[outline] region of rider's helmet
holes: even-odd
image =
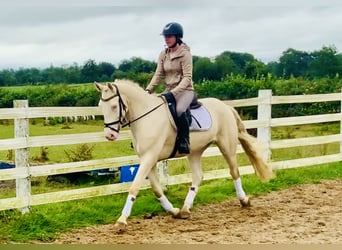
[[[166,35],[175,35],[177,39],[178,38],[183,38],[183,30],[182,26],[179,23],[173,22],[166,24],[162,31],[161,35],[165,36]]]

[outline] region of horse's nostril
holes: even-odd
[[[105,135],[105,137],[106,139],[112,141],[116,139],[114,138],[116,138],[114,134],[107,134],[109,135]]]

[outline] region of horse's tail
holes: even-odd
[[[269,165],[263,158],[261,152],[259,152],[256,138],[249,134],[246,129],[237,111],[233,108],[232,109],[237,123],[238,129],[238,138],[252,165],[256,173],[260,180],[266,182],[275,177],[271,167]]]

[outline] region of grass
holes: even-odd
[[[29,130],[31,136],[67,134],[74,134],[90,132],[103,132],[103,121],[95,120],[90,120],[76,123],[58,124],[46,126],[43,119],[31,119]],[[272,128],[272,140],[292,138],[300,138],[318,135],[325,135],[339,133],[339,123],[326,123],[324,124],[319,124],[282,127]],[[284,150],[274,150],[272,153],[273,160],[281,160],[306,157],[314,155],[330,154],[338,152],[339,148],[338,143],[308,147],[297,147]],[[134,150],[131,148],[129,140],[125,141],[109,142],[96,143],[93,153],[93,159],[98,159],[115,157],[135,154]],[[62,146],[49,146],[47,150],[48,154],[49,162],[55,163],[68,162],[69,160],[66,155],[65,151],[75,149],[78,145],[66,145]],[[2,120],[0,124],[0,139],[13,138],[13,121]],[[30,148],[30,155],[33,163],[39,162],[33,159],[39,158],[41,152],[41,148]],[[8,151],[0,151],[0,160],[4,161],[8,160]],[[174,169],[178,172],[178,167],[185,170],[185,165],[181,159],[180,163],[174,163]],[[239,164],[245,164],[247,161],[243,153],[239,158]],[[210,157],[210,165],[218,166],[222,166],[222,162],[212,162],[214,158]],[[205,160],[203,165],[207,165]],[[221,160],[221,157],[216,158]]]
[[[76,123],[60,124],[50,125],[46,126],[43,119],[35,119],[35,122],[31,123],[29,129],[30,136],[55,135],[84,133],[99,132],[103,132],[103,121],[91,120]],[[93,159],[101,159],[136,154],[130,145],[130,141],[118,141],[116,142],[106,142],[96,143],[93,153]],[[77,144],[75,145],[51,146],[47,147],[49,162],[54,163],[61,163],[70,161],[64,151],[75,150]],[[13,124],[5,122],[5,123],[0,124],[0,139],[13,138],[14,131],[13,128]],[[38,163],[38,161],[33,159],[39,158],[41,151],[41,147],[30,148],[31,163]],[[8,151],[0,151],[0,161],[12,160],[14,159],[8,159]]]

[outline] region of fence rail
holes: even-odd
[[[4,210],[16,208],[20,209],[23,213],[28,212],[31,206],[93,197],[127,192],[131,183],[121,183],[38,194],[31,194],[31,178],[35,177],[94,170],[99,169],[119,167],[125,165],[139,163],[137,155],[78,162],[49,164],[32,167],[29,166],[28,149],[32,147],[63,145],[106,141],[103,136],[103,132],[60,135],[36,136],[28,137],[28,120],[32,118],[73,116],[77,117],[102,115],[98,107],[29,107],[26,100],[15,100],[13,108],[0,109],[0,119],[15,119],[15,138],[5,139],[0,140],[0,150],[14,149],[16,166],[11,169],[0,169],[0,181],[16,179],[16,197],[0,199],[0,210]],[[272,105],[279,104],[306,103],[336,101],[341,103],[342,97],[341,93],[297,96],[272,96],[271,90],[259,90],[259,97],[240,100],[224,101],[227,105],[237,107],[258,106],[258,119],[243,121],[247,128],[258,128],[258,140],[266,144],[265,157],[270,158],[272,149],[291,148],[289,147],[316,145],[339,142],[340,146],[340,152],[336,154],[318,156],[291,160],[272,162],[271,166],[275,169],[280,169],[298,167],[324,163],[342,161],[342,153],[341,133],[332,135],[271,141],[271,129],[275,127],[341,121],[342,113],[294,117],[271,118]],[[185,174],[170,176],[164,172],[165,165],[160,166],[160,180],[165,185],[172,185],[191,182],[191,174]],[[229,172],[225,169],[204,172],[204,180],[216,179],[230,177]],[[208,157],[220,155],[218,148],[210,147],[205,151],[203,156]],[[251,165],[239,167],[241,175],[255,173]],[[121,132],[118,140],[126,140],[132,138],[129,129]],[[150,187],[148,181],[142,186],[146,189]],[[244,152],[239,145],[237,153]]]

